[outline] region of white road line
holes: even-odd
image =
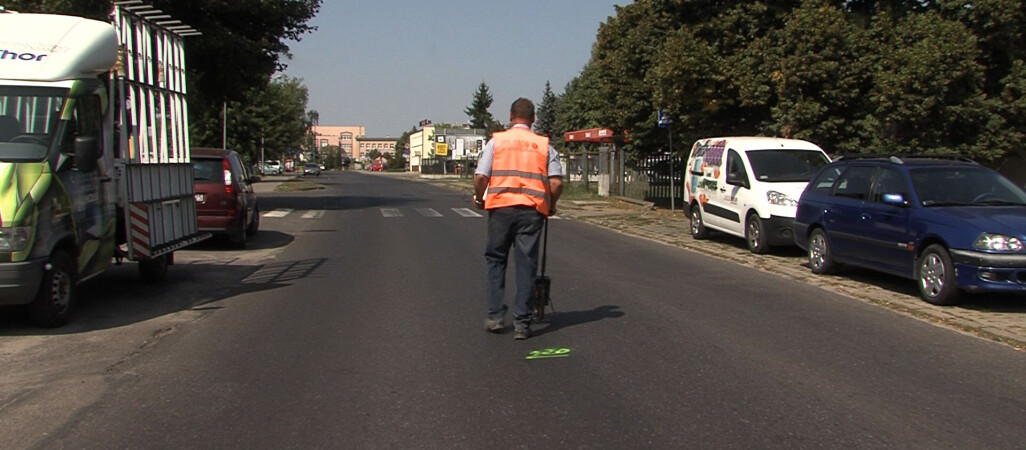
[[[277,209],[270,211],[263,214],[263,217],[279,218],[284,217],[291,213],[293,209]]]
[[[325,212],[324,210],[311,210],[303,214],[302,218],[306,219],[310,219],[319,218],[323,216]]]
[[[421,215],[425,217],[444,217],[441,213],[431,208],[416,208],[416,211]]]
[[[456,213],[463,217],[483,217],[482,215],[474,211],[469,208],[450,208]]]
[[[381,208],[380,211],[383,217],[402,217],[403,215],[398,209],[394,208]]]

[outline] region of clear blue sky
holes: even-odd
[[[486,83],[493,97],[492,116],[506,124],[510,105],[517,97],[526,97],[539,104],[547,80],[557,95],[562,93],[567,83],[578,74],[589,59],[599,25],[615,14],[614,4],[630,4],[625,0],[527,0],[523,1],[459,0],[438,2],[325,0],[317,17],[310,24],[319,28],[298,42],[289,42],[292,57],[284,74],[301,79],[311,94],[307,108],[319,112],[321,125],[364,125],[369,137],[399,136],[425,118],[437,123],[465,123],[468,118],[464,112],[481,82]]]

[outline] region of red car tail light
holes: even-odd
[[[229,161],[226,159],[223,160],[225,191],[229,195],[233,194],[232,177]]]

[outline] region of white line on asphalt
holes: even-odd
[[[276,209],[271,211],[270,211],[263,214],[263,217],[272,217],[277,218],[284,217],[293,211],[290,209]]]
[[[402,217],[403,215],[398,209],[394,208],[381,208],[380,211],[383,217]]]
[[[425,217],[444,217],[441,213],[431,208],[416,208],[416,211],[421,215]]]
[[[469,208],[450,208],[456,213],[463,217],[482,217],[482,215],[474,211]]]
[[[303,214],[302,218],[307,219],[319,218],[323,216],[325,211],[323,210],[311,210]]]

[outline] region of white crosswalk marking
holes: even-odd
[[[294,209],[284,208],[279,208],[263,213],[261,217],[270,218],[283,218],[294,212]],[[455,213],[464,218],[478,218],[483,217],[483,214],[470,208],[449,208]],[[399,208],[379,208],[380,214],[384,217],[392,218],[405,216]],[[420,216],[427,217],[444,217],[444,214],[432,208],[415,208],[415,210]],[[324,217],[326,210],[307,210],[302,213],[302,219],[318,219]],[[362,211],[347,211],[345,216],[350,217],[354,214],[360,213]],[[558,216],[551,216],[550,219],[557,220],[562,218]]]
[[[290,209],[276,209],[271,211],[270,211],[263,214],[263,217],[276,218],[284,217],[293,211]]]
[[[482,215],[474,211],[469,208],[450,208],[456,213],[463,217],[482,217]]]
[[[417,208],[416,211],[421,215],[425,217],[444,217],[441,213],[431,208]]]

